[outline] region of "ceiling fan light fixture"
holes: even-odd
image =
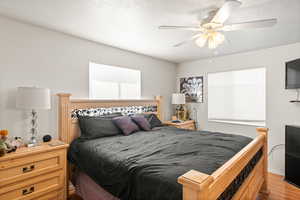
[[[207,37],[207,34],[201,34],[203,35],[199,36],[195,42],[199,47],[204,47],[206,43],[208,35]]]
[[[214,31],[207,31],[209,32],[204,33],[197,37],[197,39],[195,41],[196,45],[200,47],[204,47],[207,41],[208,45],[208,48],[212,49],[216,48],[225,41],[225,36],[221,33]]]
[[[225,38],[225,37],[222,33],[218,32],[215,32],[214,36],[214,40],[219,44],[222,44],[224,42]]]
[[[208,39],[208,47],[209,49],[213,49],[217,48],[219,44],[215,39],[215,37],[211,35]]]
[[[197,34],[194,35],[189,39],[175,45],[174,46],[175,48],[193,40],[198,47],[204,47],[207,43],[208,48],[212,49],[216,48],[225,41],[225,37],[222,32],[229,31],[237,31],[242,29],[251,28],[261,28],[274,26],[277,22],[276,18],[267,19],[236,23],[234,24],[229,24],[225,23],[228,19],[232,13],[236,9],[240,7],[242,3],[242,0],[223,0],[224,2],[221,7],[210,12],[207,16],[203,18],[201,17],[200,21],[198,25],[188,26],[160,26],[160,28],[167,29],[180,29],[185,30],[196,31]]]

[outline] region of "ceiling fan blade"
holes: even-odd
[[[178,47],[187,43],[196,39],[202,35],[203,34],[197,34],[188,39],[179,43],[174,45],[173,47]]]
[[[199,26],[159,26],[159,29],[177,29],[186,30],[197,31],[201,31],[201,27]]]
[[[222,7],[220,8],[212,19],[211,22],[213,23],[217,23],[222,24],[228,19],[231,14],[236,8],[240,7],[242,3],[240,1],[236,0],[226,0]]]
[[[232,24],[226,25],[220,29],[217,30],[228,31],[234,31],[243,29],[254,28],[261,28],[274,26],[277,22],[277,19],[273,18],[274,19],[269,19],[253,21],[246,22],[242,23]]]

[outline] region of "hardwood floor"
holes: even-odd
[[[280,176],[275,174],[269,173],[269,183],[270,195],[268,199],[269,200],[300,200],[300,189],[284,181],[282,176]]]
[[[300,200],[300,189],[284,181],[282,176],[270,173],[269,174],[269,183],[270,195],[268,199],[269,200]],[[80,198],[75,195],[72,197],[74,198],[70,198],[70,200],[81,200],[81,198]],[[258,198],[258,200],[262,200],[262,198]]]

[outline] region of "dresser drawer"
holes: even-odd
[[[64,196],[63,198],[63,192],[61,191],[53,191],[55,192],[48,193],[33,199],[31,200],[63,200]]]
[[[190,124],[175,125],[176,128],[182,129],[195,130],[195,125],[192,123],[188,123]]]
[[[34,199],[38,200],[43,199],[51,199],[53,196],[53,199],[58,196],[59,196],[59,192],[57,192],[63,189],[65,179],[64,174],[65,173],[61,170],[38,176],[22,181],[22,182],[9,185],[0,188],[0,199],[11,200],[30,200]]]
[[[0,162],[0,188],[10,183],[15,182],[45,173],[64,168],[65,160],[65,150],[57,150],[53,151],[36,154],[29,154],[23,157],[11,159],[6,161]]]
[[[192,124],[188,124],[190,125],[184,125],[177,128],[179,128],[183,129],[194,130],[194,125]]]

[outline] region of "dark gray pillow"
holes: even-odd
[[[138,126],[133,122],[129,116],[120,116],[122,117],[117,117],[113,118],[113,121],[118,128],[122,130],[123,134],[126,135],[126,136],[131,134],[140,130]]]
[[[149,131],[151,130],[151,126],[147,119],[145,117],[141,116],[134,116],[131,118],[142,130]]]
[[[163,126],[162,122],[160,120],[157,116],[156,114],[150,114],[150,115],[149,119],[148,119],[151,126],[151,128],[158,127],[159,127]]]
[[[160,121],[156,115],[157,114],[137,114],[133,116],[141,116],[145,117],[148,121],[151,127],[151,129],[155,127],[159,127],[163,126],[162,122]]]
[[[96,117],[82,116],[78,116],[79,124],[81,131],[81,136],[79,137],[86,139],[92,139],[110,136],[114,136],[120,134],[121,134],[121,130],[113,123],[112,119],[116,117],[122,116],[122,114],[118,113],[114,113],[116,114],[105,115]]]

